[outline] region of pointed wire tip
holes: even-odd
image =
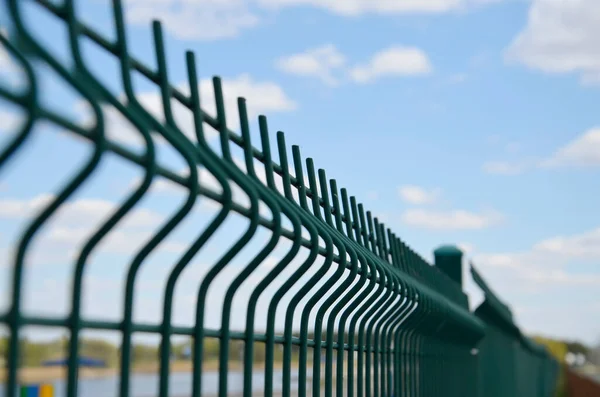
[[[185,53],[186,63],[189,73],[194,73],[192,74],[196,75],[196,65],[195,53],[191,50],[187,50]],[[196,76],[193,78],[197,79],[197,77]]]

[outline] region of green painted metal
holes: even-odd
[[[520,396],[549,396],[554,395],[559,371],[559,363],[553,359],[548,351],[523,334],[514,322],[511,309],[498,298],[471,263],[471,273],[474,280],[484,292],[485,299],[473,313],[486,324],[486,334],[479,346],[479,388],[480,396],[498,397],[511,395]]]
[[[434,250],[434,254],[435,266],[444,272],[462,288],[463,284],[462,275],[462,262],[463,252],[456,247],[452,246],[443,246]]]
[[[202,111],[194,53],[186,52],[189,96],[170,84],[161,25],[155,21],[152,26],[157,69],[153,71],[129,54],[122,0],[112,0],[115,40],[109,40],[79,19],[74,2],[2,0],[10,20],[9,38],[0,35],[0,43],[24,72],[25,88],[19,92],[0,85],[0,97],[24,110],[25,121],[0,150],[0,174],[26,144],[38,122],[51,123],[88,142],[91,149],[88,158],[24,230],[12,262],[11,303],[8,313],[0,314],[0,322],[9,329],[5,396],[17,396],[20,349],[19,338],[25,326],[40,325],[69,331],[66,397],[80,396],[77,358],[80,352],[80,335],[85,329],[117,331],[121,336],[118,396],[131,395],[132,337],[135,332],[154,333],[160,337],[159,397],[170,396],[171,336],[186,335],[193,339],[192,396],[203,395],[204,347],[207,338],[219,338],[218,395],[229,395],[230,349],[231,341],[244,341],[243,396],[253,396],[254,355],[256,342],[265,343],[264,396],[314,395],[359,397],[410,396],[438,397],[551,396],[558,366],[540,346],[523,336],[512,320],[511,310],[495,296],[474,268],[472,274],[487,298],[474,314],[469,311],[468,300],[461,287],[461,253],[454,246],[436,250],[436,267],[426,262],[333,179],[328,179],[324,170],[316,168],[313,159],[303,160],[298,146],[292,146],[292,175],[284,133],[276,132],[279,164],[273,160],[267,118],[259,115],[260,150],[252,144],[245,100],[239,97],[240,135],[228,128],[220,78],[213,78],[216,118]],[[67,317],[24,317],[21,298],[26,256],[37,233],[95,172],[108,153],[119,157],[143,170],[142,181],[81,248],[72,275],[71,308]],[[185,188],[187,198],[140,250],[134,253],[126,275],[123,321],[117,322],[81,318],[83,279],[90,254],[143,199],[159,175]],[[148,257],[188,216],[199,199],[215,202],[219,208],[175,263],[169,275],[163,295],[162,323],[156,326],[133,321],[134,294],[137,278]],[[198,288],[194,327],[179,327],[172,324],[175,286],[186,268],[233,213],[249,220],[243,231],[208,269]],[[70,122],[66,116],[41,104],[34,62],[55,71],[64,85],[76,90],[92,107],[96,123],[85,128]],[[69,65],[49,53],[31,31],[24,14],[24,2],[45,9],[62,21],[68,33]],[[245,258],[243,270],[224,288],[221,328],[206,328],[207,293],[221,273],[236,259],[259,231],[269,231],[269,236],[254,256]],[[118,61],[125,100],[114,96],[88,66],[81,50],[82,40],[91,40]],[[287,251],[253,288],[247,306],[244,332],[232,329],[232,303],[241,286],[272,253],[282,239],[292,242]],[[108,138],[104,110],[107,106],[118,112],[136,128],[145,147],[140,155]],[[132,83],[133,72],[141,74],[159,88],[165,120],[158,120],[140,103]],[[157,163],[157,138],[171,146],[187,166],[186,178]],[[184,134],[173,115],[172,100],[184,106],[194,118],[195,140]],[[265,332],[257,332],[255,322],[259,299],[276,280],[280,281],[268,304]],[[276,346],[283,348],[282,389],[274,390]],[[219,132],[220,152],[208,143],[204,133],[207,126]],[[219,190],[201,179],[199,168],[215,177]],[[241,190],[249,200],[247,207],[234,200],[233,189]],[[284,331],[276,328],[276,311],[285,312]],[[243,150],[243,170],[232,153],[235,146]],[[293,369],[294,349],[298,349],[298,369]],[[255,170],[258,162],[264,167],[264,179]],[[308,252],[300,264],[296,259],[301,251]],[[270,219],[261,212],[261,206],[269,211]],[[301,320],[299,329],[294,328],[295,319]],[[280,276],[291,269],[283,282]]]

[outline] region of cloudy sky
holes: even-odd
[[[278,129],[329,174],[429,261],[435,246],[457,243],[514,311],[520,325],[529,332],[596,343],[600,337],[600,214],[598,210],[600,155],[600,122],[597,108],[600,98],[600,2],[594,0],[146,0],[125,0],[129,48],[133,55],[152,67],[156,67],[150,22],[158,16],[163,22],[171,82],[187,92],[184,51],[196,52],[202,100],[209,113],[215,109],[210,76],[222,76],[230,128],[238,129],[236,96],[246,97],[256,146],[258,142],[256,115],[267,114],[272,137]],[[108,153],[95,173],[36,237],[27,261],[25,308],[32,313],[57,314],[69,311],[68,285],[74,257],[91,232],[123,201],[143,176],[141,169]],[[90,155],[90,145],[53,125],[39,124],[27,146],[0,175],[0,248],[3,252],[0,277],[8,279],[11,250],[33,214],[47,203]],[[84,312],[90,316],[119,319],[122,308],[124,278],[133,253],[181,207],[186,192],[165,180],[157,180],[147,196],[97,249],[85,271]],[[142,265],[136,290],[136,319],[151,322],[159,320],[164,285],[173,264],[219,207],[200,204]],[[174,321],[191,325],[198,286],[210,264],[230,245],[232,232],[241,234],[246,221],[230,216],[227,226],[191,264],[176,292]],[[41,63],[36,64],[43,106],[86,126],[92,118],[86,101]],[[64,23],[39,7],[26,6],[26,17],[30,30],[65,65],[71,64]],[[119,98],[124,98],[115,58],[86,41],[81,43],[88,68]],[[78,17],[110,39],[115,37],[110,6],[103,0],[80,1]],[[110,139],[135,151],[143,150],[142,140],[118,113],[107,107],[103,111]],[[2,100],[0,106],[0,144],[5,143],[22,119],[19,109]],[[146,108],[162,118],[157,87],[135,75],[137,97]],[[0,83],[17,91],[23,83],[18,66],[2,51]],[[243,258],[237,258],[218,278],[209,294],[215,302],[242,266]],[[162,141],[157,143],[161,164],[184,173],[187,164]],[[174,115],[184,130],[191,125],[191,115],[180,105]],[[218,325],[220,305],[208,308],[208,325]],[[249,279],[236,297],[242,305],[255,281]],[[469,280],[466,285],[474,303],[482,299]],[[260,267],[269,270],[277,261],[277,252]],[[0,9],[2,28],[11,31],[5,12]],[[255,238],[264,244],[269,234],[263,231]],[[258,252],[259,243],[249,246],[248,254]],[[233,319],[243,325],[243,309]],[[6,295],[0,303],[0,310],[7,308]]]

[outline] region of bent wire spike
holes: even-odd
[[[266,117],[259,116],[260,150],[252,145],[245,99],[237,99],[241,135],[228,129],[221,79],[213,78],[216,118],[202,111],[194,54],[186,53],[189,97],[170,84],[160,22],[152,23],[157,71],[144,65],[129,53],[121,0],[112,0],[116,37],[110,41],[78,18],[74,0],[66,0],[61,4],[48,0],[27,1],[53,14],[67,27],[70,63],[66,64],[46,50],[26,22],[23,0],[2,0],[10,22],[8,38],[0,35],[0,44],[23,74],[26,85],[19,91],[0,85],[0,98],[24,110],[24,121],[0,150],[0,175],[25,146],[40,121],[51,123],[88,142],[93,151],[23,231],[13,260],[9,311],[0,315],[0,321],[9,331],[5,396],[17,396],[19,363],[23,353],[19,341],[25,326],[40,325],[68,330],[68,362],[65,393],[67,397],[80,396],[78,365],[82,330],[114,330],[121,334],[118,395],[124,397],[131,395],[133,333],[150,332],[160,336],[159,356],[158,397],[170,396],[171,336],[186,335],[193,340],[191,395],[203,396],[204,346],[206,337],[219,337],[218,395],[222,397],[229,395],[230,341],[243,341],[243,397],[254,396],[255,342],[265,343],[264,395],[343,397],[425,396],[430,397],[551,396],[559,368],[547,351],[524,336],[513,322],[510,310],[491,290],[473,267],[471,272],[487,298],[474,313],[469,312],[467,295],[444,272],[429,264],[342,188],[309,158],[304,161],[297,146],[292,146],[292,166],[289,162],[284,132],[277,132],[277,152],[280,164],[274,162]],[[71,307],[67,318],[24,316],[22,293],[26,259],[34,238],[65,203],[91,178],[109,152],[143,170],[141,182],[81,247],[72,272]],[[83,279],[91,253],[145,197],[159,175],[186,189],[186,199],[134,255],[126,273],[123,320],[119,322],[82,319]],[[158,327],[133,321],[134,292],[138,276],[151,254],[190,214],[199,198],[217,203],[219,209],[179,257],[174,258],[163,295],[162,320]],[[173,326],[174,292],[177,281],[194,258],[233,214],[246,218],[249,224],[209,268],[197,289],[194,327]],[[60,76],[61,83],[79,93],[92,108],[95,122],[85,128],[72,123],[64,115],[41,104],[39,96],[40,87],[35,66],[42,64]],[[220,330],[206,327],[207,292],[260,230],[271,233],[256,255],[244,259],[245,266],[225,288]],[[125,99],[114,96],[90,67],[81,51],[82,40],[90,40],[119,62],[119,71]],[[233,299],[242,286],[285,239],[292,244],[264,277],[254,285],[247,304],[244,333],[231,329]],[[106,109],[113,109],[131,123],[144,145],[141,156],[111,138],[107,130]],[[134,72],[142,75],[160,90],[164,120],[157,119],[137,97],[132,82]],[[158,164],[156,152],[157,139],[172,147],[186,165],[186,178]],[[173,113],[172,100],[185,108],[193,118],[195,140],[183,133]],[[268,288],[279,285],[268,302],[265,333],[256,332],[257,304]],[[275,346],[283,347],[281,390],[275,390]],[[206,126],[219,132],[220,153],[206,141]],[[283,332],[275,327],[277,310],[285,312]],[[243,170],[232,153],[232,145],[243,150]],[[234,200],[234,189],[248,196],[248,207]],[[214,178],[219,190],[202,180],[200,170]],[[254,166],[261,163],[266,177],[261,179]],[[490,372],[491,361],[503,370],[502,374]],[[293,369],[294,349],[298,349],[298,369]],[[297,264],[302,249],[309,254]],[[261,211],[261,205],[269,210],[270,220]],[[293,389],[292,371],[299,374]],[[294,320],[300,318],[300,327],[296,330]]]

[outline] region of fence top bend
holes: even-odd
[[[284,345],[284,384],[288,384],[293,346],[298,347],[303,364],[308,364],[308,349],[326,349],[326,389],[331,393],[333,350],[364,353],[365,367],[385,377],[384,362],[370,362],[372,353],[403,353],[392,367],[400,375],[400,362],[411,370],[410,396],[420,387],[438,387],[412,368],[432,371],[445,383],[461,390],[454,379],[429,360],[430,349],[438,348],[467,366],[473,363],[471,350],[485,335],[484,321],[469,311],[467,296],[459,283],[446,273],[426,261],[343,188],[316,166],[311,158],[303,159],[298,146],[292,146],[290,162],[283,132],[276,132],[278,161],[274,161],[266,116],[258,116],[261,149],[252,144],[245,99],[238,98],[240,132],[232,131],[227,121],[222,81],[216,76],[212,81],[217,115],[208,114],[201,106],[195,59],[191,52],[186,53],[189,93],[170,83],[161,26],[153,23],[156,71],[129,53],[121,0],[112,0],[116,38],[107,38],[79,18],[73,0],[58,3],[50,0],[29,1],[55,16],[68,31],[68,61],[55,57],[46,49],[24,17],[24,1],[4,0],[11,23],[8,39],[0,35],[0,42],[25,74],[26,86],[21,93],[0,85],[0,97],[22,109],[26,119],[6,146],[0,149],[0,173],[22,148],[41,122],[53,124],[76,138],[83,138],[92,149],[87,160],[36,215],[20,238],[14,259],[10,308],[0,315],[0,322],[9,326],[7,395],[15,395],[22,329],[31,325],[67,329],[71,335],[68,345],[67,397],[77,396],[79,341],[82,329],[118,331],[122,336],[119,395],[128,396],[132,358],[132,334],[139,331],[160,336],[160,397],[167,397],[171,335],[187,336],[195,340],[193,394],[200,395],[204,338],[219,338],[219,394],[226,395],[230,340],[244,342],[244,381],[252,384],[253,342],[265,343],[265,372],[273,374],[273,344]],[[143,171],[142,181],[80,248],[72,276],[71,309],[65,317],[37,317],[23,315],[21,291],[26,270],[25,260],[35,236],[66,202],[89,180],[109,152]],[[122,322],[81,318],[82,280],[90,254],[144,198],[159,177],[181,186],[187,194],[183,203],[135,255],[128,267]],[[157,325],[133,322],[133,293],[138,274],[147,257],[188,217],[199,198],[210,200],[219,210],[172,267],[163,295],[162,322]],[[233,212],[249,221],[243,232],[210,268],[198,289],[194,327],[172,325],[174,286],[185,268]],[[52,70],[64,84],[76,90],[92,109],[93,121],[81,124],[70,120],[61,109],[51,109],[42,103],[36,68],[40,63]],[[214,280],[261,229],[271,234],[260,251],[246,260],[239,275],[224,287],[221,329],[205,327],[206,295]],[[285,239],[293,245],[256,286],[247,304],[245,332],[231,330],[232,301],[243,282],[272,254],[278,242]],[[80,46],[88,40],[117,61],[124,94],[114,95],[91,69]],[[509,310],[472,266],[472,275],[487,297],[480,309],[517,334],[529,351],[543,353],[536,344],[522,336]],[[127,118],[144,145],[141,155],[111,136],[106,118],[109,109]],[[265,333],[255,332],[254,317],[257,301],[283,270],[294,269],[270,299]],[[132,74],[140,74],[160,91],[161,117],[143,106],[132,84]],[[294,294],[286,309],[284,335],[276,334],[274,318],[283,296],[311,269],[314,275]],[[158,146],[167,144],[187,166],[183,173],[157,161]],[[174,116],[175,104],[193,117],[192,132],[183,129]],[[319,392],[320,354],[313,354],[314,391]],[[206,138],[207,130],[215,130],[220,138],[214,146]],[[299,387],[306,387],[306,365],[300,365]],[[294,262],[301,248],[310,253],[300,265]],[[299,338],[292,330],[294,316],[301,318]],[[243,159],[234,158],[232,147],[243,150]],[[245,193],[249,203],[242,203],[235,191]],[[363,380],[370,393],[370,374]],[[316,319],[309,325],[309,315],[316,313]],[[417,353],[426,358],[418,363]],[[217,182],[207,182],[207,174]],[[330,269],[335,275],[325,276]]]
[[[515,338],[524,349],[537,356],[550,359],[551,356],[546,348],[525,335],[514,321],[512,313],[508,305],[501,301],[495,293],[489,286],[482,276],[477,270],[473,263],[470,263],[470,271],[473,279],[477,285],[481,288],[484,293],[485,300],[475,309],[475,314],[492,323],[507,333]]]
[[[279,164],[272,159],[266,116],[259,116],[261,150],[251,144],[244,98],[238,100],[241,135],[227,127],[222,86],[219,78],[213,79],[217,116],[208,115],[200,106],[200,98],[193,54],[186,54],[190,95],[169,82],[161,26],[157,21],[153,25],[157,70],[146,66],[128,52],[126,32],[121,1],[112,1],[117,38],[111,41],[78,18],[74,1],[67,0],[62,4],[47,0],[28,1],[51,13],[67,28],[70,60],[66,62],[45,49],[24,16],[24,1],[4,0],[11,22],[8,39],[0,39],[20,68],[25,69],[27,84],[24,94],[0,86],[0,97],[23,109],[27,121],[19,129],[14,140],[0,152],[0,170],[17,154],[40,122],[50,123],[89,143],[93,149],[87,161],[36,216],[22,235],[13,264],[11,300],[9,311],[0,315],[0,321],[7,324],[10,332],[9,353],[8,394],[15,392],[20,330],[28,324],[69,328],[71,335],[69,344],[68,395],[74,397],[77,391],[78,338],[83,329],[117,330],[123,333],[121,393],[126,394],[130,364],[131,333],[141,331],[160,334],[164,342],[161,346],[161,396],[167,391],[169,336],[175,334],[193,336],[198,339],[208,336],[275,341],[273,326],[263,335],[233,333],[228,327],[231,299],[241,284],[272,251],[278,239],[289,239],[294,246],[287,257],[278,261],[275,273],[288,266],[300,247],[309,248],[311,257],[296,271],[303,271],[314,264],[316,255],[325,258],[314,277],[317,282],[331,266],[339,266],[336,275],[346,281],[358,275],[366,283],[376,284],[377,292],[364,302],[353,296],[343,305],[337,304],[334,309],[358,329],[358,338],[380,333],[383,321],[389,329],[398,325],[394,321],[418,314],[419,320],[405,322],[402,331],[417,330],[423,335],[474,345],[483,335],[483,323],[469,312],[465,293],[445,274],[422,258],[343,189],[338,192],[336,180],[327,179],[324,169],[315,170],[313,159],[303,160],[298,147],[292,146],[294,173],[290,171],[283,133],[278,132]],[[76,260],[73,276],[72,307],[67,318],[25,317],[22,312],[22,295],[26,256],[36,234],[96,171],[107,153],[111,153],[144,170],[142,182],[121,205],[83,245]],[[82,282],[88,259],[94,249],[141,200],[155,182],[156,177],[165,178],[187,190],[186,201],[134,257],[127,274],[123,322],[84,320],[81,315]],[[146,259],[190,212],[199,196],[217,203],[221,206],[217,216],[180,258],[171,273],[164,294],[163,324],[157,327],[133,322],[133,289],[139,269]],[[209,271],[199,290],[197,321],[195,327],[174,327],[171,323],[173,289],[181,272],[230,213],[237,213],[251,221],[246,232]],[[204,329],[204,310],[207,289],[219,273],[246,245],[259,228],[272,232],[270,240],[226,289],[221,330]],[[94,121],[83,125],[71,121],[60,110],[47,108],[39,99],[40,90],[32,60],[45,65],[82,96],[92,109]],[[322,344],[319,325],[315,325],[315,340],[307,338],[308,315],[313,310],[323,314],[348,292],[334,283],[339,279],[331,278],[311,297],[311,283],[295,295],[287,313],[293,314],[297,304],[305,297],[311,298],[302,311],[301,338],[297,341],[286,326],[285,341],[317,348]],[[83,39],[93,42],[106,53],[118,59],[125,100],[114,95],[91,70],[81,49]],[[110,136],[105,118],[107,109],[114,109],[130,122],[143,141],[143,154],[136,153]],[[132,84],[133,72],[139,73],[160,89],[163,117],[157,117],[140,103]],[[186,164],[187,175],[157,162],[156,149],[159,143],[170,145]],[[194,134],[183,133],[173,116],[173,102],[183,107],[194,118]],[[220,152],[206,143],[205,128],[218,131]],[[412,305],[413,312],[390,312],[389,307],[404,300]],[[248,197],[251,205],[244,205],[233,198],[233,187],[240,188]],[[218,189],[203,180],[199,167],[217,179]],[[243,166],[232,155],[231,144],[244,151]],[[227,368],[227,347],[221,350],[222,371]],[[258,207],[265,204],[273,216],[267,217]],[[263,179],[253,167],[259,164],[265,169]],[[302,274],[295,273],[288,281],[293,285]],[[292,228],[283,224],[282,215],[292,221]],[[261,288],[270,283],[276,274],[272,272]],[[259,292],[249,304],[249,309],[256,302]],[[309,231],[309,239],[301,231]],[[271,301],[276,309],[279,301]],[[317,324],[324,320],[319,314]]]
[[[467,316],[461,309],[468,309],[465,293],[445,274],[422,258],[359,203],[355,206],[361,214],[355,218],[348,207],[346,212],[338,202],[340,195],[332,190],[330,197],[322,197],[323,190],[328,193],[325,181],[315,175],[313,168],[308,170],[309,185],[289,171],[288,165],[278,164],[272,159],[269,148],[258,149],[244,139],[244,130],[241,135],[229,129],[224,123],[223,95],[219,77],[214,79],[217,107],[222,112],[215,117],[200,109],[195,109],[192,96],[184,95],[180,89],[170,84],[161,70],[154,71],[126,52],[125,40],[112,42],[77,18],[72,1],[68,1],[62,6],[46,0],[35,0],[36,3],[64,21],[75,43],[85,37],[120,59],[122,64],[124,85],[129,101],[135,102],[135,94],[130,84],[130,72],[135,71],[146,77],[161,89],[165,114],[171,113],[168,102],[173,99],[183,105],[205,125],[220,132],[224,159],[231,158],[230,143],[244,149],[246,165],[250,164],[255,160],[261,163],[267,171],[266,179],[253,187],[267,195],[273,195],[273,174],[283,178],[300,198],[289,201],[297,207],[299,217],[322,223],[325,231],[360,249],[368,259],[401,276],[425,294],[431,294],[436,303],[443,297],[452,301],[452,305],[441,304],[450,312],[460,311],[458,318]],[[102,120],[102,106],[111,98],[102,89],[85,66],[85,60],[78,45],[72,43],[71,51],[76,64],[72,70],[45,51],[27,26],[20,2],[6,0],[16,28],[9,32],[20,50],[43,60],[58,70],[68,82],[86,94],[86,98],[95,109],[98,123]],[[236,202],[228,203],[227,197],[199,181],[198,186],[174,171],[157,164],[150,158],[141,158],[104,135],[96,144],[101,146],[101,153],[113,152],[139,166],[147,168],[150,174],[164,177],[222,205],[231,205],[231,210],[250,217],[250,211]],[[36,101],[28,101],[3,91],[1,95],[27,110],[31,123],[22,126],[26,136],[35,122],[45,120],[58,125],[70,132],[93,142],[98,139],[93,133],[104,126],[99,124],[87,130],[69,122],[59,114],[44,108]],[[181,134],[174,125],[154,119],[140,108],[139,103],[121,105],[112,101],[107,103],[143,125],[149,123],[159,127],[177,149],[187,145],[197,150],[199,146]],[[121,1],[114,1],[117,38],[125,38]],[[272,221],[259,214],[257,224],[270,229],[276,228]],[[293,240],[296,232],[281,226],[281,236]],[[238,168],[239,163],[230,161],[225,167],[236,168],[233,172],[244,174],[248,172]],[[157,62],[166,68],[166,60],[162,49]],[[314,243],[301,236],[301,245],[310,248]],[[31,77],[31,91],[34,95],[38,87]],[[204,167],[209,160],[203,158],[194,160]],[[259,116],[260,125],[266,129],[266,117]],[[317,248],[320,255],[326,256],[326,249],[322,245]],[[157,136],[150,130],[150,144]],[[197,131],[198,139],[204,140],[202,131]],[[242,130],[247,129],[247,123],[242,119]],[[334,263],[344,259],[334,255]],[[162,42],[161,33],[154,38]],[[324,171],[319,170],[319,177],[324,176]],[[472,323],[478,329],[477,319]],[[341,225],[346,225],[348,230],[344,231]],[[144,136],[146,128],[140,128]],[[342,196],[348,194],[342,188]]]

